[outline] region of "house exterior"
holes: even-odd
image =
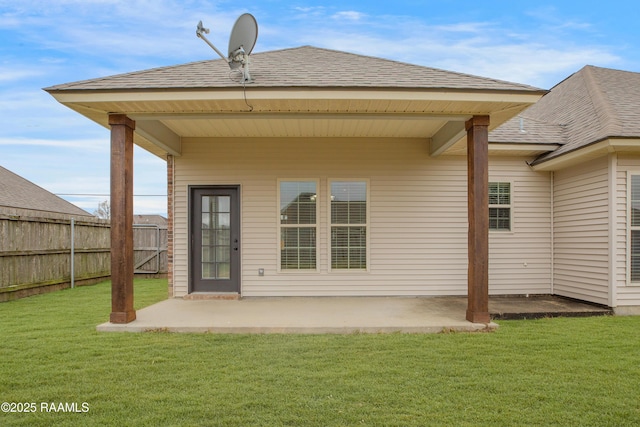
[[[170,295],[313,296],[381,295],[414,296],[469,295],[468,321],[488,322],[487,294],[560,294],[613,306],[621,305],[605,291],[608,281],[588,286],[578,293],[579,272],[571,273],[570,256],[580,259],[582,253],[572,250],[585,244],[577,233],[573,244],[572,219],[563,223],[562,198],[573,192],[570,182],[580,186],[582,173],[594,174],[594,195],[613,201],[599,186],[610,174],[610,153],[605,148],[604,159],[576,159],[564,167],[560,160],[594,144],[574,142],[564,118],[537,114],[538,100],[547,92],[534,87],[307,46],[252,55],[252,83],[245,83],[220,59],[60,85],[46,89],[60,102],[112,130],[112,219],[123,224],[112,224],[112,242],[124,242],[121,256],[112,254],[114,304],[111,321],[125,323],[135,318],[126,252],[130,210],[133,142],[168,161]],[[626,264],[606,251],[604,262],[618,265],[617,277],[625,275]],[[615,199],[618,222],[626,217],[626,199]],[[626,242],[617,230],[618,255]],[[569,212],[581,206],[565,201]],[[604,265],[604,279],[613,277]],[[640,305],[632,296],[629,305]]]
[[[557,85],[537,103],[514,119],[492,133],[490,140],[497,143],[516,144],[537,141],[551,143],[556,139],[557,147],[529,162],[533,171],[550,176],[552,252],[552,272],[549,292],[613,307],[617,313],[640,313],[640,252],[637,211],[640,184],[640,73],[586,66]]]
[[[0,214],[16,216],[24,215],[29,216],[36,216],[44,218],[58,218],[63,219],[78,218],[82,219],[93,218],[91,214],[20,176],[1,166],[0,167]]]

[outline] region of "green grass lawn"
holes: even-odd
[[[147,333],[97,333],[94,326],[107,320],[110,312],[110,283],[103,283],[0,304],[0,402],[36,403],[36,413],[0,413],[0,425],[116,425],[325,426],[380,425],[514,426],[518,425],[603,426],[640,425],[640,317],[604,317],[500,322],[500,329],[493,333],[306,335],[235,335]],[[135,285],[136,309],[166,298],[166,280],[137,280]],[[43,412],[41,404],[61,403],[77,403],[79,413]]]

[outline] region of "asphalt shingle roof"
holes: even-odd
[[[540,92],[541,89],[526,85],[421,66],[379,58],[308,46],[252,54],[250,58],[250,73],[254,81],[251,87],[274,88],[308,87],[319,88],[388,88],[505,91]],[[44,89],[48,91],[77,90],[104,90],[108,91],[127,90],[236,88],[239,80],[238,71],[231,71],[227,63],[221,59],[217,59],[159,68],[58,85]]]
[[[490,134],[490,142],[509,142],[513,139],[522,142],[546,143],[554,142],[560,145],[558,149],[537,159],[534,163],[540,163],[600,141],[610,138],[640,138],[640,73],[590,66],[586,66],[555,86],[535,104]],[[546,127],[542,135],[535,132],[524,134],[518,132],[518,125],[520,118],[524,119],[525,124],[540,123],[539,127]]]
[[[551,144],[562,144],[566,142],[566,129],[561,125],[547,122],[526,116],[522,114],[505,123],[491,132],[489,138],[490,142],[495,143],[528,143]]]
[[[0,167],[0,207],[8,207],[67,214],[72,215],[91,216],[89,213],[27,180],[1,166]]]

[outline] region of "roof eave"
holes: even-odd
[[[374,87],[370,88],[356,87],[331,87],[256,87],[182,88],[80,89],[62,89],[48,88],[44,89],[61,103],[78,102],[112,102],[168,100],[225,99],[234,100],[246,93],[257,99],[299,99],[303,98],[324,99],[369,99],[391,99],[395,97],[401,99],[424,100],[474,100],[499,99],[533,104],[544,95],[546,91],[506,90],[470,89],[431,88],[410,88]],[[281,96],[274,97],[274,93]]]
[[[552,171],[559,170],[597,158],[610,153],[640,153],[640,137],[629,137],[611,136],[594,141],[590,143],[554,156],[552,152],[550,155],[540,157],[532,162],[530,165],[535,171]]]
[[[552,152],[558,149],[560,146],[559,144],[539,143],[517,143],[499,142],[495,142],[489,141],[489,150],[502,151],[507,151],[515,153],[524,152],[538,152],[538,154],[543,154]]]

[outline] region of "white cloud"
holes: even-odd
[[[594,28],[588,23],[557,18],[531,19],[527,26],[508,26],[499,21],[468,21],[445,24],[431,25],[425,20],[404,16],[382,16],[357,15],[359,20],[357,27],[326,19],[337,15],[316,16],[306,30],[295,37],[299,44],[307,44],[398,60],[416,64],[549,88],[568,75],[588,64],[604,66],[614,66],[621,61],[617,51],[618,47],[586,40],[581,37],[586,30],[590,35]]]
[[[487,22],[462,22],[445,25],[437,25],[432,27],[431,30],[441,33],[463,33],[480,34],[492,26]]]
[[[309,16],[323,16],[326,12],[327,8],[322,6],[305,7],[295,6],[291,9],[297,13],[295,16],[297,18]]]
[[[76,149],[93,152],[108,153],[109,151],[109,145],[105,143],[105,139],[88,139],[66,140],[27,138],[10,138],[2,137],[0,140],[0,145],[21,147],[28,146],[35,146],[55,148]]]
[[[36,76],[41,76],[47,74],[41,71],[31,70],[28,68],[22,68],[16,69],[15,64],[10,67],[5,66],[0,68],[0,83],[5,83],[14,82],[22,80],[27,80]]]
[[[355,11],[342,11],[336,13],[331,17],[334,19],[352,21],[358,21],[364,18],[366,15],[362,13]]]

